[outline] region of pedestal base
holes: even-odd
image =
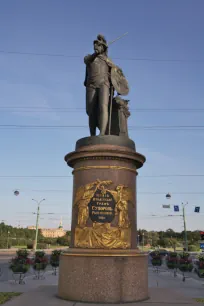
[[[61,255],[59,271],[59,276],[58,295],[60,298],[72,301],[100,303],[118,303],[142,301],[148,299],[148,269],[147,256],[141,253],[137,250],[87,250],[71,249]]]

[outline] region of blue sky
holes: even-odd
[[[204,4],[203,0],[129,0],[125,1],[117,0],[98,2],[90,0],[42,0],[2,0],[0,4],[0,111],[1,125],[52,125],[87,126],[83,128],[51,129],[34,129],[0,128],[1,147],[0,176],[71,176],[66,178],[0,178],[0,199],[1,219],[10,224],[17,225],[20,219],[23,226],[35,224],[35,216],[30,213],[36,210],[36,205],[32,200],[46,198],[41,208],[42,213],[53,212],[52,218],[58,220],[48,220],[51,216],[43,215],[39,225],[54,227],[59,223],[62,214],[65,228],[70,228],[72,192],[72,183],[71,170],[66,165],[63,159],[65,154],[74,150],[76,140],[89,135],[88,126],[88,119],[85,113],[85,89],[83,85],[85,69],[83,59],[86,54],[92,52],[92,42],[98,33],[103,33],[109,41],[128,31],[128,35],[110,47],[109,55],[115,63],[122,67],[131,88],[129,96],[132,114],[129,120],[129,126],[188,126],[203,125],[204,111],[153,111],[149,109],[203,109],[204,85],[204,22],[203,18]],[[165,195],[169,191],[173,198],[168,202],[172,205],[188,201],[187,212],[187,229],[203,229],[204,204],[203,177],[154,177],[159,175],[192,174],[204,174],[203,151],[204,130],[157,130],[131,129],[129,135],[136,143],[137,151],[147,156],[147,162],[139,172],[138,183],[138,226],[150,230],[158,230],[172,228],[179,231],[183,229],[181,218],[150,217],[151,213],[160,216],[172,214],[172,210],[162,210],[162,204],[168,204]],[[201,206],[201,215],[193,213],[195,206]],[[20,189],[20,194],[17,198],[12,194],[15,189]],[[77,108],[78,110],[64,112],[62,108]],[[14,52],[41,54],[41,55],[18,54]],[[136,111],[136,109],[146,109],[150,111]],[[50,56],[59,54],[68,56]]]

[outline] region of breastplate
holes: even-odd
[[[108,86],[109,82],[109,67],[108,65],[104,59],[99,57],[96,57],[96,58],[93,62],[88,65],[87,66],[88,78],[87,80],[89,85],[100,86],[98,85],[107,84]]]

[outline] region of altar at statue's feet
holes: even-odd
[[[147,256],[139,251],[137,247],[137,230],[136,217],[137,211],[136,194],[137,190],[136,185],[137,170],[142,167],[145,161],[145,157],[137,152],[133,141],[126,136],[119,136],[108,135],[104,136],[96,136],[83,138],[77,141],[75,151],[66,155],[65,160],[69,166],[73,168],[73,197],[71,235],[70,249],[61,255],[59,274],[59,285],[58,294],[61,298],[74,301],[100,303],[119,303],[140,301],[148,298],[148,271]]]

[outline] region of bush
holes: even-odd
[[[40,239],[39,238],[39,243],[43,243],[48,245],[48,244],[52,245],[56,245],[57,243],[57,238],[52,238],[44,237]]]
[[[188,248],[189,251],[192,252],[196,252],[200,250],[199,247],[199,245],[189,245]]]
[[[50,260],[50,262],[51,266],[56,267],[60,266],[59,265],[60,255],[62,252],[61,250],[54,250],[51,255]]]
[[[6,239],[2,239],[1,241],[0,239],[0,249],[4,249],[7,248],[7,240]]]
[[[9,244],[7,240],[8,239],[3,239],[1,240],[0,241],[0,249],[7,249],[8,246],[9,250],[11,248],[11,244],[9,240]]]
[[[37,249],[41,249],[42,250],[47,248],[47,245],[44,243],[38,243],[37,245]]]
[[[27,245],[27,249],[33,249],[33,244],[32,243],[28,243]]]
[[[61,237],[57,238],[57,243],[62,246],[69,246],[69,242],[68,237],[64,236],[65,237]]]

